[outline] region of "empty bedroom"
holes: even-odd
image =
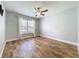
[[[77,58],[79,57],[78,52],[78,46],[77,29],[77,23],[78,19],[77,15],[78,11],[78,1],[0,1],[0,57],[3,58]]]

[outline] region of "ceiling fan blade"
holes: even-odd
[[[45,14],[40,14],[43,16],[45,16]]]
[[[35,11],[38,12],[39,12],[41,8],[39,7],[35,8],[37,7],[34,7]]]
[[[40,11],[43,12],[47,12],[49,10],[42,10],[44,11]]]
[[[34,7],[35,11],[38,11],[37,8]]]
[[[39,10],[40,10],[40,7],[36,8]]]
[[[38,14],[34,15],[37,16],[37,15]]]

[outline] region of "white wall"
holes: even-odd
[[[18,26],[18,18],[14,13],[8,12],[6,10],[6,39],[12,39],[17,38],[18,32],[18,28],[17,30]]]
[[[2,17],[0,14],[0,57],[1,57],[5,44],[5,7],[3,5],[4,13]],[[1,1],[0,4],[4,5],[3,4]]]
[[[40,36],[40,27],[39,29],[40,25],[40,19],[35,19],[35,34],[36,36]]]
[[[61,41],[70,43],[75,44],[77,44],[77,8],[76,3],[70,2],[62,2],[60,3],[56,5],[55,4],[53,9],[53,6],[49,8],[49,11],[47,12],[49,12],[47,16],[43,19],[40,20],[40,26],[41,24],[40,30],[42,31],[40,31],[42,36],[48,37],[53,39],[54,38],[58,39],[59,41],[61,38]]]
[[[79,1],[78,3],[78,10],[77,19],[78,17],[77,22],[77,30],[78,34],[77,32],[78,44],[78,55],[79,53]]]

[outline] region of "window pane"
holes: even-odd
[[[34,28],[32,27],[28,27],[28,32],[30,33],[34,33]]]
[[[35,24],[34,20],[28,20],[28,32],[30,33],[34,33],[34,24]]]
[[[19,22],[20,30],[20,34],[24,34],[27,33],[27,20],[22,18],[21,17],[19,21],[21,22]]]
[[[30,26],[34,27],[34,20],[28,20],[28,26]]]

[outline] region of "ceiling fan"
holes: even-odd
[[[39,7],[35,8],[34,6],[35,12],[36,13],[35,16],[39,16],[40,15],[45,16],[45,14],[44,13],[48,11],[48,9],[42,10],[40,9],[43,9]]]

